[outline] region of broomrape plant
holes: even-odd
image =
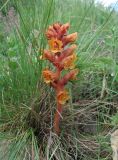
[[[65,89],[65,85],[69,82],[68,81],[76,79],[76,77],[78,73],[78,69],[75,69],[75,63],[77,59],[77,57],[75,51],[76,47],[78,47],[74,44],[70,45],[68,45],[74,42],[77,38],[77,32],[71,34],[67,34],[67,32],[69,28],[69,23],[64,24],[56,23],[55,23],[47,29],[46,34],[46,35],[48,42],[49,47],[48,51],[46,48],[43,52],[42,59],[45,59],[49,61],[54,65],[55,69],[55,71],[54,72],[48,68],[44,69],[42,72],[43,77],[45,82],[46,83],[53,87],[55,89],[56,95],[57,109],[54,118],[54,130],[58,135],[60,132],[59,124],[63,108],[62,107],[70,97],[69,94],[68,90]],[[62,75],[62,71],[63,71],[66,70],[66,73],[63,77]]]

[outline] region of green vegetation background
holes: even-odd
[[[118,119],[117,109],[118,107],[118,17],[118,13],[110,8],[105,8],[99,4],[97,7],[93,0],[24,0],[26,1],[20,0],[1,0],[0,3],[0,138],[1,142],[0,149],[5,155],[1,154],[1,159],[16,160],[26,159],[39,160],[48,160],[59,159],[74,160],[78,159],[87,160],[97,159],[102,160],[111,160],[110,136],[109,133],[117,127]],[[41,50],[47,47],[47,42],[45,36],[45,31],[48,26],[56,22],[64,23],[69,22],[71,25],[69,32],[78,32],[77,47],[78,45],[77,54],[79,58],[77,65],[80,71],[78,77],[78,81],[69,84],[70,92],[72,97],[66,109],[68,113],[64,113],[62,125],[62,133],[60,137],[58,137],[52,132],[48,132],[52,127],[53,116],[55,109],[55,103],[53,90],[42,82],[41,72],[47,63],[40,61],[38,57],[41,55]],[[85,124],[89,125],[88,121],[93,122],[93,118],[98,130],[93,134],[84,130]],[[31,119],[32,107],[36,113],[35,118]],[[51,117],[47,121],[48,116]],[[96,146],[92,148],[94,144]]]

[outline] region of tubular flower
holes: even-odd
[[[57,100],[59,104],[65,104],[68,99],[69,101],[70,96],[69,98],[69,94],[68,91],[64,90],[60,91],[57,95]]]
[[[77,38],[77,32],[76,32],[74,33],[73,33],[64,37],[63,39],[64,45],[68,45],[66,44],[70,43],[74,42]]]
[[[63,63],[63,65],[65,70],[69,69],[73,69],[75,66],[75,62],[77,59],[77,57],[75,53],[73,53],[73,54],[69,56],[66,58],[65,59]]]
[[[49,47],[51,52],[54,53],[61,52],[63,44],[61,43],[63,42],[55,38],[51,38],[53,39],[48,40]]]
[[[55,61],[55,56],[53,54],[52,55],[50,51],[46,50],[44,50],[43,55],[44,58],[48,60],[52,63]]]
[[[66,49],[62,51],[61,55],[59,57],[59,61],[61,61],[65,58],[73,54],[73,53],[77,47],[74,43],[73,45],[72,45],[68,48],[66,48]]]
[[[55,30],[57,33],[60,29],[61,25],[58,23],[54,23],[56,24],[52,24],[54,25],[52,26]],[[48,29],[49,29],[49,28],[48,27]]]
[[[62,79],[61,78],[59,83],[61,86],[65,86],[68,82],[68,81],[73,80],[75,80],[77,75],[79,72],[79,70],[78,69],[74,69],[72,70],[68,73],[65,75],[64,76]]]
[[[54,88],[56,92],[56,96],[57,108],[54,118],[54,130],[58,135],[60,131],[60,130],[59,126],[62,112],[63,110],[63,106],[61,105],[65,104],[70,97],[68,92],[65,88],[65,85],[70,81],[76,79],[76,77],[78,73],[78,69],[74,69],[75,67],[75,63],[77,59],[77,57],[75,53],[75,49],[78,47],[74,44],[73,44],[69,46],[66,46],[74,42],[77,38],[77,32],[71,34],[67,34],[67,32],[70,26],[70,24],[68,23],[64,24],[56,23],[54,24],[49,26],[46,32],[46,36],[48,41],[48,44],[49,48],[43,52],[43,57],[40,57],[47,60],[55,67],[55,72],[52,72],[52,71],[48,69],[44,69],[42,73],[44,80],[47,84],[49,84]],[[68,70],[71,69],[71,71],[68,71],[63,77],[62,75],[62,71],[64,70]]]
[[[52,82],[56,80],[56,74],[51,71],[47,69],[43,70],[43,74],[42,72],[44,79],[45,83],[47,83],[47,84]]]
[[[65,23],[67,24],[63,24],[60,28],[59,34],[60,34],[59,38],[62,38],[64,34],[65,35],[67,33],[67,29],[68,30],[70,25],[68,24],[70,23]]]

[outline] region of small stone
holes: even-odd
[[[113,152],[113,160],[118,160],[118,130],[117,130],[111,134],[111,145]]]

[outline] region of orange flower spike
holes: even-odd
[[[64,59],[63,64],[63,66],[65,70],[69,69],[73,69],[75,67],[75,63],[77,59],[77,57],[75,53],[73,53],[73,54]]]
[[[64,90],[60,91],[57,95],[57,101],[58,103],[63,105],[64,104],[65,104],[67,100],[69,100],[70,97],[68,91]]]
[[[45,71],[44,69],[42,73],[44,78],[45,83],[49,84],[50,83],[56,80],[57,78],[56,74],[49,70],[50,69],[45,69]]]
[[[62,50],[62,45],[63,47],[62,41],[59,40],[55,38],[50,39],[52,40],[48,40],[49,47],[51,52],[54,53],[61,52]]]
[[[77,38],[77,32],[67,35],[67,32],[70,26],[70,24],[68,23],[64,24],[56,23],[48,27],[46,34],[46,36],[48,40],[49,50],[44,50],[43,57],[51,62],[55,67],[55,73],[51,71],[48,69],[43,70],[42,75],[43,73],[44,80],[45,82],[50,84],[56,91],[57,107],[57,109],[54,118],[54,131],[58,134],[60,133],[60,129],[59,124],[60,126],[61,115],[63,110],[63,106],[70,97],[68,91],[65,89],[64,88],[68,81],[76,79],[76,77],[78,73],[78,69],[74,69],[77,57],[75,53],[75,49],[78,47],[75,45],[71,45],[70,47],[66,46],[66,45],[74,42]],[[68,73],[62,77],[61,72],[64,70],[73,69]]]

